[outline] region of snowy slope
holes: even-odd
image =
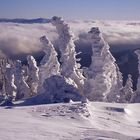
[[[55,104],[34,106],[30,106],[26,107],[27,106],[8,108],[0,108],[0,140],[49,140],[47,139],[54,140],[136,140],[140,139],[140,104],[118,104],[114,103],[114,104],[109,103],[89,102],[87,105],[76,102],[77,103],[71,103],[65,104],[63,103],[59,104]]]

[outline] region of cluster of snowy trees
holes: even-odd
[[[93,101],[119,102],[129,103],[130,102],[140,102],[140,76],[139,76],[137,90],[133,92],[133,85],[132,76],[128,74],[128,78],[124,87],[123,84],[122,75],[115,61],[115,59],[112,55],[109,49],[109,45],[104,40],[100,31],[98,27],[93,27],[88,33],[88,40],[91,45],[92,51],[92,61],[89,67],[82,68],[78,62],[76,55],[77,55],[75,50],[74,37],[67,23],[64,22],[62,18],[58,17],[53,17],[51,20],[52,25],[55,26],[56,30],[58,34],[58,41],[57,43],[60,57],[58,60],[58,52],[55,48],[53,44],[46,36],[41,36],[40,40],[42,44],[45,55],[41,61],[38,68],[37,63],[33,56],[27,56],[28,66],[22,66],[21,62],[17,59],[16,63],[6,62],[1,62],[0,66],[1,70],[2,87],[1,88],[1,97],[7,98],[12,100],[16,100],[24,98],[28,98],[33,96],[33,100],[36,102],[49,103],[67,101],[71,99],[76,101],[77,100],[82,100],[82,101],[87,99]],[[140,75],[140,52],[139,49],[136,53],[138,57],[139,63],[139,73]]]
[[[3,98],[14,100],[20,99],[24,97],[25,98],[27,98],[35,94],[37,94],[37,89],[39,77],[38,74],[39,69],[38,68],[35,60],[32,56],[28,56],[28,67],[21,64],[21,61],[18,60],[15,62],[10,61],[8,62],[4,60],[2,60],[0,68],[1,76],[1,82],[2,80],[1,87],[1,91],[0,95],[2,99]]]

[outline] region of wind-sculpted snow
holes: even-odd
[[[0,118],[1,125],[0,126],[0,139],[5,140],[13,140],[17,139],[24,140],[30,139],[29,140],[39,139],[40,140],[44,139],[59,140],[102,140],[136,140],[140,139],[140,111],[139,113],[140,104],[124,104],[98,103],[100,102],[94,103],[90,102],[87,104],[82,104],[79,102],[70,103],[66,104],[63,103],[59,104],[44,105],[27,107],[15,107],[10,109],[0,108],[1,113]],[[10,113],[10,118],[8,117]]]

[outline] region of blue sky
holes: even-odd
[[[102,19],[123,20],[140,20],[140,0],[0,0],[0,18],[33,18],[42,17],[49,18],[55,15],[61,16],[65,18],[66,19]]]

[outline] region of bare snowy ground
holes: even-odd
[[[91,102],[86,105],[81,103],[55,104],[48,105],[30,106],[23,107],[5,108],[0,108],[0,140],[59,140],[136,140],[140,139],[140,104],[115,104],[107,103],[93,103]]]

